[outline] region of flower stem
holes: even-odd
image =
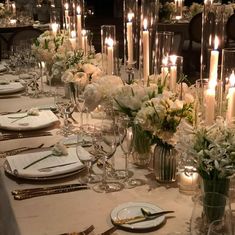
[[[53,155],[54,154],[50,154],[48,155],[47,155],[37,160],[36,160],[29,164],[24,167],[23,169],[26,169],[35,164]]]

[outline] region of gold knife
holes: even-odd
[[[146,216],[146,217],[142,215],[138,216],[132,217],[121,219],[113,220],[114,224],[118,225],[125,224],[132,224],[145,221],[149,220],[153,220],[165,214],[172,213],[175,211],[160,211],[162,212],[153,213],[152,215],[148,216]]]
[[[22,194],[16,195],[14,195],[14,199],[17,200],[22,200],[31,198],[36,197],[49,195],[56,194],[71,192],[85,189],[89,189],[89,187],[87,186],[79,186],[77,187],[64,188],[62,189],[57,189],[45,191],[34,192]]]

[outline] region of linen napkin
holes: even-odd
[[[0,128],[2,129],[22,131],[27,130],[34,130],[42,128],[47,127],[58,121],[58,118],[52,111],[48,110],[40,110],[39,114],[38,116],[28,115],[26,118],[27,113],[18,113],[0,116]],[[25,117],[16,121],[15,120],[17,119],[8,118],[10,117]]]
[[[50,150],[43,151],[30,153],[26,153],[17,155],[9,156],[6,159],[10,167],[12,172],[17,176],[28,178],[27,177],[35,178],[33,177],[47,177],[59,175],[69,173],[83,168],[84,166],[79,159],[76,152],[76,148],[68,148],[68,155],[64,155],[58,156],[52,155],[44,159],[25,169],[23,169],[25,166],[52,153],[52,151]],[[45,169],[45,168],[49,171],[42,171],[39,169]],[[57,165],[59,167],[53,167]]]
[[[23,90],[24,88],[24,87],[21,83],[17,82],[11,82],[7,84],[0,84],[0,94],[6,94],[18,92]]]

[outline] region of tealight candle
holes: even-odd
[[[147,27],[148,25],[147,19],[144,19],[143,22],[143,71],[144,83],[147,84],[147,82],[149,74],[149,31]]]
[[[179,191],[186,194],[191,194],[196,191],[196,190],[198,187],[199,178],[199,174],[197,173],[195,168],[191,166],[185,166],[184,171],[179,174],[178,183],[179,181]]]

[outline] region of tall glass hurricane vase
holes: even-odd
[[[136,71],[139,61],[139,54],[138,56],[139,48],[139,20],[140,18],[138,12],[138,0],[125,0],[124,3],[123,17],[124,27],[124,61],[125,69],[128,75],[127,83],[130,83],[136,73]]]
[[[202,16],[202,27],[201,50],[201,73],[200,75],[201,79],[206,78],[217,80],[218,66],[220,63],[220,52],[223,47],[224,49],[225,37],[225,29],[226,21],[225,6],[220,4],[220,0],[216,1],[208,0],[204,0],[204,8]]]
[[[140,30],[140,64],[139,66],[141,74],[141,79],[143,79],[144,84],[147,84],[149,75],[153,74],[154,70],[155,50],[155,38],[157,25],[158,17],[158,0],[142,0],[141,3],[141,9]]]

